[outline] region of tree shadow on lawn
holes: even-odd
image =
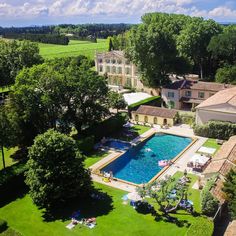
[[[63,205],[60,205],[49,210],[45,210],[43,211],[43,215],[44,221],[49,222],[56,221],[54,220],[59,220],[66,221],[71,219],[73,214],[77,212],[80,212],[80,217],[83,218],[89,218],[96,217],[109,214],[113,209],[113,202],[112,197],[108,195],[109,194],[103,192],[99,189],[96,189],[92,191],[93,197],[89,196],[85,197],[78,197]]]
[[[23,185],[19,187],[13,186],[12,186],[6,190],[6,189],[0,191],[0,208],[1,208],[10,203],[16,200],[17,199],[22,198],[27,194],[29,190],[27,186],[25,185]]]
[[[160,221],[161,221],[174,224],[179,227],[187,227],[187,228],[192,224],[187,220],[181,220],[176,217],[169,215],[163,215],[165,214],[159,215],[159,214],[155,217],[155,221],[159,222]]]

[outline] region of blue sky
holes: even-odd
[[[206,18],[206,19],[211,18],[219,22],[236,22],[236,0],[231,0],[227,1],[221,0],[0,0],[0,26],[22,26],[51,24],[68,23],[73,23],[77,24],[82,23],[139,23],[141,15],[147,12],[155,12],[153,11],[172,13],[179,13],[194,16],[200,16]]]

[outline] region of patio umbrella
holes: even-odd
[[[138,201],[143,199],[137,194],[139,193],[136,192],[130,192],[132,193],[127,194],[128,199],[135,201]]]

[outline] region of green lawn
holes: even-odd
[[[84,55],[90,58],[90,59],[94,59],[95,51],[100,52],[107,51],[108,49],[108,44],[106,39],[98,39],[96,43],[91,42],[87,41],[71,40],[70,41],[69,45],[63,45],[47,44],[39,43],[40,53],[45,59],[51,59],[57,57],[62,57],[73,56]]]
[[[138,125],[134,125],[133,127],[129,128],[124,128],[119,132],[113,135],[112,138],[115,138],[126,141],[130,141],[132,140],[138,136],[144,133],[150,129],[150,127]],[[127,136],[125,131],[127,131],[127,129],[131,132],[132,132],[133,135],[131,136]]]
[[[6,167],[9,166],[10,166],[16,162],[11,158],[9,157],[17,151],[17,148],[12,148],[8,149],[4,148],[4,152],[5,160]],[[1,151],[0,154],[0,170],[3,168],[2,155]]]
[[[213,139],[209,138],[203,145],[204,147],[215,148],[216,149],[215,154],[217,151],[221,146],[222,145],[217,144],[216,139]]]
[[[95,152],[87,156],[86,157],[85,161],[84,161],[86,169],[87,168],[91,166],[102,159],[103,158],[108,155],[108,153],[103,151],[95,151]]]
[[[186,233],[188,228],[185,226],[178,226],[173,223],[169,223],[162,220],[155,221],[153,216],[149,214],[144,215],[136,212],[131,206],[122,204],[121,198],[126,192],[112,188],[111,187],[99,184],[95,184],[96,187],[108,194],[108,196],[105,201],[101,200],[86,202],[88,201],[82,202],[78,201],[71,209],[59,209],[59,210],[66,212],[66,218],[58,218],[57,220],[49,221],[44,219],[42,210],[38,210],[32,201],[28,194],[22,198],[17,199],[4,207],[0,208],[0,217],[8,221],[9,226],[26,236],[48,236],[81,235],[85,236],[89,235],[103,236],[108,234],[114,236],[124,235],[131,236],[142,235],[149,236],[155,235],[176,236],[184,236]],[[80,209],[83,216],[86,217],[91,217],[93,216],[97,218],[97,226],[93,229],[88,229],[87,227],[78,225],[72,230],[68,230],[65,226],[70,222],[69,217],[73,213],[71,212]],[[196,221],[196,218],[183,211],[179,211],[175,216],[178,218],[179,222],[184,222],[188,224],[191,224]],[[198,195],[194,193],[194,196],[189,199],[193,199]]]

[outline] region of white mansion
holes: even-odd
[[[113,51],[100,53],[96,53],[95,58],[95,63],[96,71],[101,75],[107,74],[108,78],[108,82],[109,86],[118,88],[120,87],[124,87],[135,88],[141,90],[143,89],[143,85],[139,79],[137,70],[136,66],[127,59],[126,59],[123,51],[117,51]]]

